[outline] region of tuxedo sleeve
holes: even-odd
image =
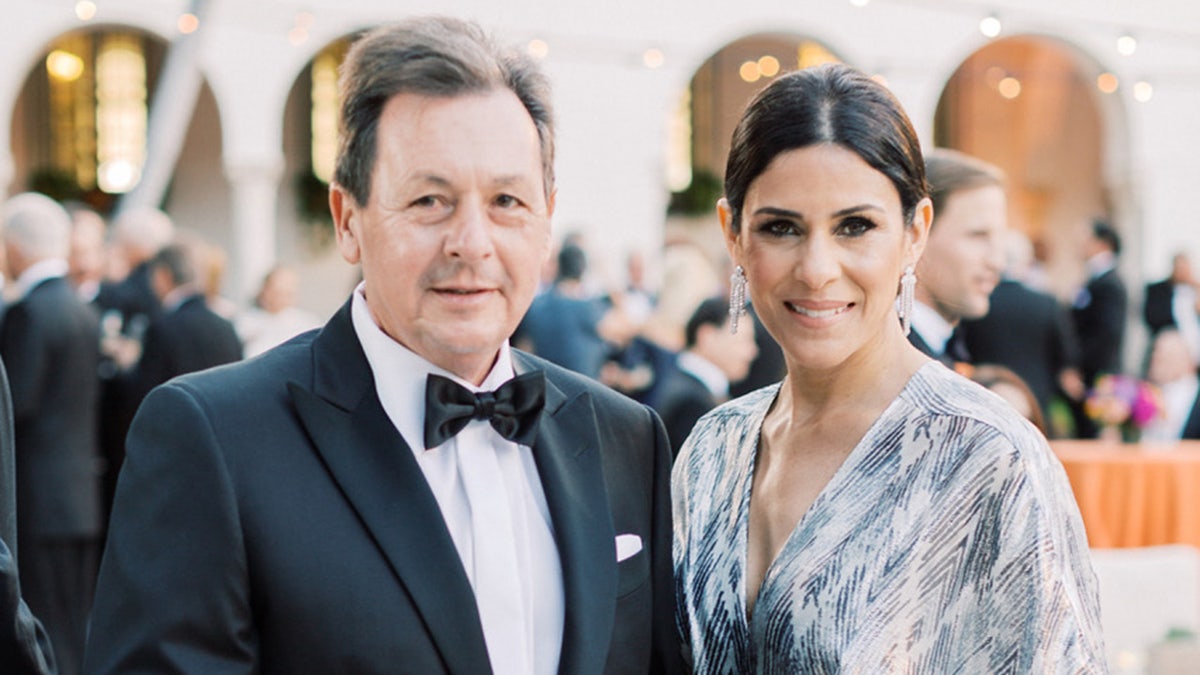
[[[672,453],[665,428],[657,413],[647,407],[654,424],[654,486],[653,519],[654,534],[652,543],[654,596],[653,623],[652,673],[680,673],[685,672],[679,638],[675,625],[675,601],[672,552],[673,536],[671,486]]]
[[[127,455],[117,486],[108,540],[97,587],[85,660],[86,673],[162,672],[199,673],[250,673],[256,671],[256,636],[250,608],[247,561],[233,482],[202,401],[184,384],[173,383],[157,389],[146,398],[131,427],[127,443]]]

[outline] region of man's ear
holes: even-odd
[[[335,182],[330,184],[329,193],[329,206],[333,221],[338,248],[343,258],[351,264],[358,264],[361,259],[360,237],[361,229],[361,209],[353,196],[348,193],[344,187]]]

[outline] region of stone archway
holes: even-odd
[[[1112,76],[1101,77],[1102,69],[1059,40],[1040,36],[1019,36],[994,41],[966,57],[944,87],[937,109],[934,125],[935,145],[962,150],[1000,166],[1008,174],[1010,201],[1010,224],[1028,235],[1038,245],[1047,289],[1068,299],[1083,274],[1079,242],[1089,222],[1097,216],[1110,219],[1129,234],[1132,224],[1123,221],[1128,209],[1126,192],[1115,172],[1108,169],[1115,157],[1123,156],[1125,135],[1114,109]]]

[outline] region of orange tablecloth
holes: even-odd
[[[1051,445],[1065,467],[1084,521],[1090,545],[1095,548],[1137,547],[1181,543],[1200,547],[1200,441],[1184,441],[1172,446],[1121,444],[1093,441],[1052,441]]]

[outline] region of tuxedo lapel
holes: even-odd
[[[606,659],[613,628],[617,579],[615,539],[604,480],[595,412],[590,394],[584,393],[569,398],[557,385],[553,377],[547,372],[546,406],[533,449],[533,453],[550,512],[563,573],[565,613],[559,673],[580,673],[601,672]],[[541,367],[525,354],[514,351],[515,366],[518,374]]]
[[[490,667],[474,595],[436,501],[409,447],[389,420],[376,395],[369,365],[353,332],[348,302],[315,339],[313,348],[315,373],[312,389],[293,381],[288,387],[302,423],[329,472],[396,573],[423,618],[450,673],[487,673]]]

